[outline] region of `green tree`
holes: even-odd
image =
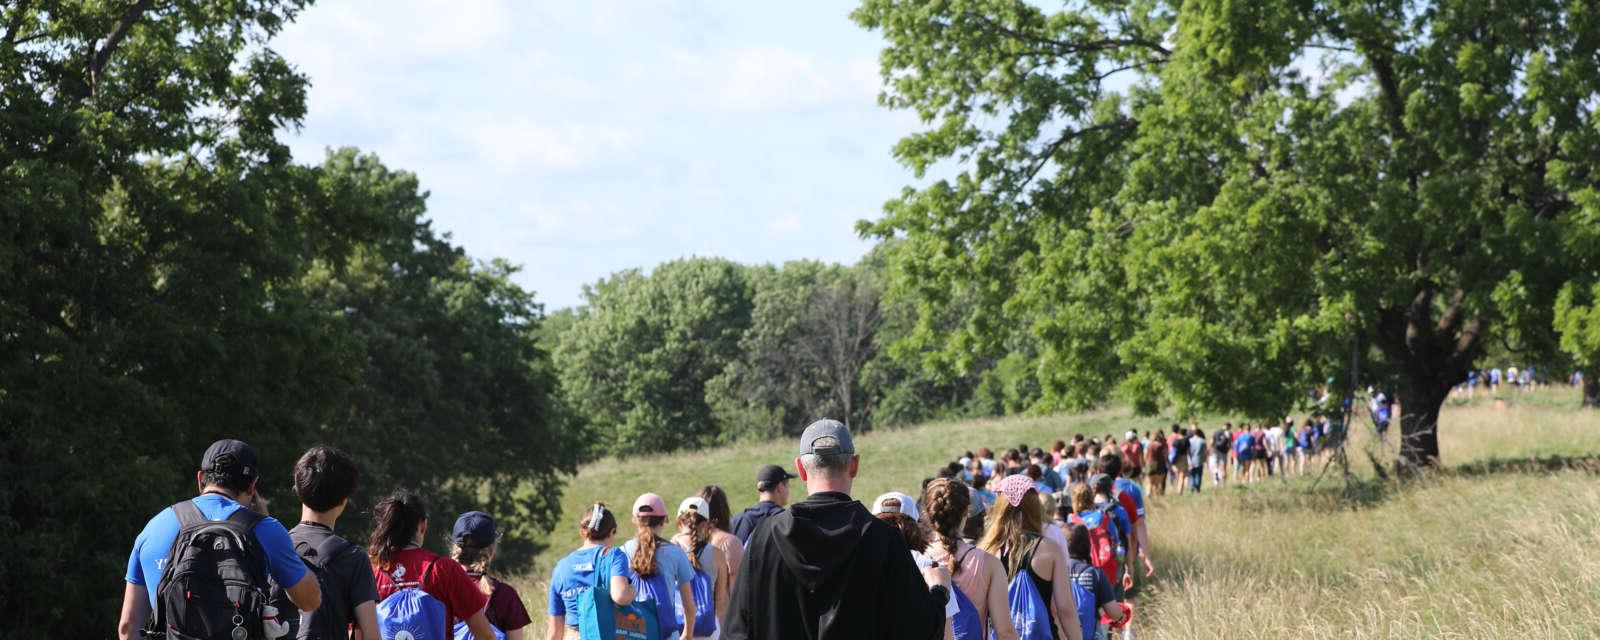
[[[197,456],[214,438],[239,436],[258,446],[265,468],[263,488],[280,516],[294,512],[288,469],[303,447],[324,441],[344,446],[366,464],[372,493],[405,483],[433,493],[451,509],[479,490],[517,526],[548,526],[557,471],[572,469],[547,358],[533,341],[538,306],[507,280],[508,266],[474,264],[426,228],[414,180],[344,151],[319,168],[295,166],[275,135],[304,114],[305,80],[265,44],[303,2],[142,0],[117,3],[25,1],[0,5],[0,273],[0,470],[0,612],[5,634],[100,638],[116,617],[129,545],[150,514],[192,493]],[[394,443],[433,454],[389,465]],[[541,496],[513,499],[498,489],[516,484],[540,489]]]
[[[564,391],[605,447],[600,453],[631,454],[668,451],[714,442],[720,438],[720,427],[714,417],[706,387],[739,355],[739,340],[751,323],[752,291],[746,268],[723,259],[693,258],[660,264],[648,275],[636,270],[622,271],[585,288],[585,306],[578,308],[576,321],[563,333],[556,354]]]
[[[386,229],[384,234],[332,259],[316,258],[301,280],[301,288],[313,309],[335,320],[345,343],[348,382],[332,416],[295,437],[296,449],[318,442],[336,443],[359,456],[368,485],[380,492],[403,486],[424,490],[440,523],[465,510],[483,509],[495,515],[507,533],[502,558],[511,565],[531,559],[532,543],[555,525],[564,475],[575,473],[582,440],[560,398],[554,364],[539,336],[542,312],[532,295],[510,281],[516,269],[501,259],[479,264],[431,229],[415,175],[386,169],[377,158],[342,148],[315,171],[319,184],[317,209],[336,211]],[[367,512],[355,512],[351,530],[364,528]]]
[[[1591,4],[1546,0],[1345,3],[1329,1],[1074,2],[1052,13],[1020,0],[974,0],[920,3],[867,0],[853,16],[889,40],[882,57],[886,106],[916,110],[929,127],[900,141],[894,153],[919,176],[943,160],[960,163],[960,174],[902,194],[866,232],[896,241],[894,286],[918,299],[920,323],[912,339],[930,345],[951,291],[974,290],[977,298],[950,349],[995,354],[1016,329],[1039,339],[1041,404],[1071,408],[1100,401],[1113,388],[1143,409],[1211,410],[1280,416],[1306,389],[1356,362],[1369,381],[1397,385],[1402,408],[1399,464],[1407,469],[1438,463],[1437,410],[1491,340],[1509,342],[1536,358],[1553,353],[1555,294],[1590,249],[1560,242],[1562,230],[1594,216],[1575,199],[1600,178],[1594,119],[1600,16]]]

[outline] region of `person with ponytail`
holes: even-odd
[[[426,505],[422,495],[402,489],[382,498],[374,508],[374,524],[368,548],[381,609],[383,601],[398,591],[409,588],[418,588],[444,604],[447,616],[447,628],[442,632],[449,633],[457,621],[465,621],[475,640],[492,640],[496,638],[484,613],[489,599],[458,562],[422,548],[428,525]],[[379,627],[384,629],[384,621],[380,618]]]
[[[993,627],[997,640],[1017,640],[1018,635],[1010,620],[1006,573],[998,558],[962,539],[971,512],[973,492],[960,480],[940,478],[931,482],[925,490],[921,502],[922,508],[920,521],[929,538],[925,554],[949,570],[956,590],[969,600],[976,612],[976,624],[982,629]]]
[[[730,593],[744,556],[744,546],[737,536],[732,534],[731,521],[731,512],[727,495],[719,485],[705,485],[697,495],[708,503],[710,510],[708,516],[711,526],[711,544],[721,551],[726,563],[718,568],[724,573],[720,578],[728,587]],[[719,612],[724,611],[720,606],[726,602],[719,602]]]
[[[633,521],[637,529],[636,536],[621,547],[629,559],[630,567],[639,580],[639,599],[655,601],[662,640],[671,640],[675,633],[682,640],[693,640],[694,623],[696,614],[692,589],[694,570],[688,555],[681,549],[659,535],[668,517],[663,499],[653,492],[640,495],[633,505]],[[675,610],[678,603],[683,607],[683,618],[681,623],[676,619]]]
[[[1028,584],[1019,589],[1020,581],[1029,581],[1038,598],[1033,605],[1042,607],[1046,620],[1039,620],[1039,626],[1023,626],[1036,620],[1031,614],[1036,612],[1012,611],[1012,622],[1017,625],[1018,636],[1025,640],[1055,639],[1083,640],[1072,590],[1068,586],[1069,576],[1066,550],[1044,535],[1045,522],[1042,503],[1031,479],[1024,475],[1004,478],[996,488],[999,495],[978,547],[1000,559],[1011,585],[1009,591],[1025,591]],[[1005,626],[1001,620],[997,626]]]
[[[635,578],[625,554],[612,548],[619,524],[614,513],[604,502],[597,501],[586,508],[579,519],[577,527],[582,546],[558,561],[550,577],[548,593],[548,640],[579,640],[583,631],[578,615],[580,599],[586,590],[606,586],[614,603],[620,606],[630,605],[636,597]]]
[[[730,586],[728,581],[722,579],[727,561],[722,552],[713,545],[711,520],[704,515],[713,509],[707,501],[698,496],[691,496],[682,501],[679,508],[676,523],[677,533],[671,540],[688,555],[692,568],[697,574],[704,573],[711,588],[707,590],[712,597],[710,602],[700,601],[694,603],[697,617],[708,616],[715,617],[718,613],[726,610]],[[711,638],[715,633],[713,623],[701,622],[699,632],[695,633],[695,638]],[[707,634],[708,629],[714,630]]]
[[[525,640],[524,628],[531,624],[531,619],[518,592],[514,587],[491,576],[487,571],[496,554],[502,535],[491,516],[481,511],[471,511],[459,516],[452,530],[452,557],[466,569],[469,576],[477,580],[479,588],[489,599],[485,614],[491,626],[503,632],[506,640]]]

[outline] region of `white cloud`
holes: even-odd
[[[802,225],[801,217],[791,212],[769,220],[767,224],[767,229],[769,236],[790,235],[800,230]]]
[[[619,128],[578,124],[550,126],[528,119],[518,119],[505,122],[493,122],[495,115],[469,119],[478,124],[471,124],[466,132],[478,154],[502,171],[576,171],[594,166],[608,157],[619,155],[631,141],[630,134]]]
[[[872,108],[880,85],[876,61],[869,56],[832,60],[804,55],[786,47],[765,45],[706,55],[680,50],[671,52],[670,57],[691,88],[691,96],[710,106],[735,110],[785,110],[847,105]]]

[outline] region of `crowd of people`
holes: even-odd
[[[1213,485],[1305,473],[1344,437],[1341,424],[1316,416],[1305,420],[1220,426],[1209,434],[1198,425],[1055,441],[1048,451],[1023,444],[998,454],[986,447],[967,452],[924,481],[919,493],[889,492],[865,505],[850,494],[863,463],[845,424],[823,419],[805,429],[792,470],[773,463],[755,471],[755,504],[733,515],[726,490],[711,484],[678,501],[674,511],[658,493],[641,494],[625,513],[599,500],[588,505],[575,521],[578,545],[555,565],[549,577],[545,637],[555,640],[630,638],[636,640],[843,638],[1094,640],[1132,632],[1132,595],[1155,574],[1145,496],[1201,491],[1209,472]],[[487,573],[501,538],[492,515],[477,511],[459,515],[451,530],[452,554],[443,557],[422,547],[430,523],[425,499],[415,492],[397,491],[378,500],[366,548],[334,532],[360,481],[358,466],[348,454],[329,446],[308,449],[293,467],[293,487],[302,504],[300,523],[290,530],[266,514],[255,451],[242,441],[222,439],[205,451],[195,478],[200,495],[160,511],[137,536],[129,560],[118,637],[216,638],[523,639],[532,621],[516,589]],[[807,497],[790,504],[790,481],[803,481]]]

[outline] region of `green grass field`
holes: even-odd
[[[1504,405],[1484,397],[1450,402],[1440,422],[1444,473],[1400,486],[1375,478],[1366,451],[1390,461],[1393,447],[1358,429],[1350,446],[1358,500],[1342,501],[1343,482],[1332,472],[1314,487],[1311,476],[1224,488],[1187,495],[1150,500],[1151,543],[1159,574],[1139,595],[1138,638],[1600,638],[1600,426],[1600,412],[1578,410],[1576,392],[1559,389],[1512,396]],[[542,636],[545,574],[556,559],[577,545],[575,514],[595,499],[625,508],[643,491],[659,492],[670,505],[711,482],[728,490],[735,512],[754,500],[753,473],[763,463],[792,464],[795,443],[782,441],[655,457],[602,461],[583,467],[562,498],[565,517],[533,573],[514,580],[536,617],[534,637]],[[856,441],[863,460],[854,494],[865,502],[890,489],[913,493],[940,465],[981,444],[1003,449],[1021,443],[1044,447],[1057,438],[1160,428],[1171,421],[1138,417],[1113,408],[1079,415],[952,422],[864,434]]]

